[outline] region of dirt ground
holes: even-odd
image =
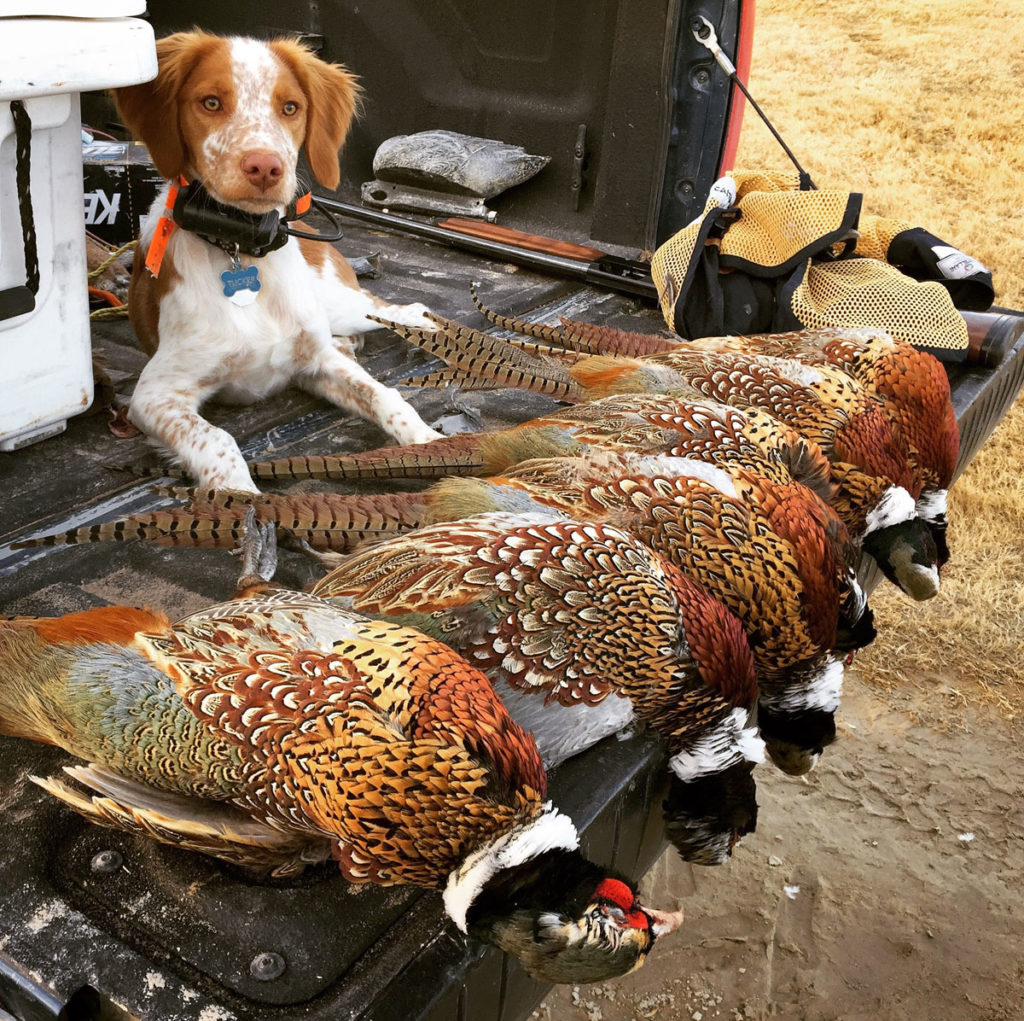
[[[1024,1018],[1024,889],[1024,831],[1021,809],[1024,773],[1017,729],[987,708],[972,713],[966,729],[940,733],[932,718],[949,691],[916,691],[897,710],[853,677],[847,684],[838,739],[807,778],[790,778],[768,765],[758,769],[759,828],[738,845],[731,863],[714,869],[687,865],[669,850],[646,878],[642,894],[660,908],[683,905],[688,915],[685,927],[658,946],[644,969],[615,983],[557,989],[533,1016],[540,1021],[691,1021],[777,1019],[796,1021],[1013,1021]],[[914,717],[918,702],[927,722]]]
[[[758,831],[741,842],[730,864],[714,869],[688,866],[668,851],[645,880],[643,893],[660,908],[685,907],[687,924],[657,947],[646,968],[618,982],[555,990],[533,1016],[539,1021],[762,1021],[1018,1021],[1024,1017],[1024,768],[1021,727],[1024,627],[1018,566],[1024,553],[1020,459],[1024,406],[1019,403],[952,493],[951,532],[955,560],[939,597],[923,607],[879,591],[873,599],[880,637],[847,674],[837,740],[807,778],[788,778],[769,765],[758,768]],[[917,222],[975,255],[994,270],[998,303],[1024,308],[1024,216],[1018,193],[1023,130],[1024,1],[991,6],[936,0],[910,5],[894,0],[866,0],[840,5],[804,0],[758,0],[751,89],[820,186],[847,186],[865,193],[865,209]],[[738,166],[787,167],[768,134],[747,111]]]

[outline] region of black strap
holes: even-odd
[[[233,257],[241,254],[258,258],[282,247],[291,236],[326,242],[338,240],[343,235],[334,217],[315,200],[310,200],[330,221],[335,229],[331,234],[308,233],[288,227],[286,223],[301,218],[296,209],[297,198],[292,200],[282,217],[274,211],[262,214],[251,214],[232,206],[215,201],[199,180],[192,180],[179,190],[172,212],[174,222],[182,229],[194,234]],[[309,190],[300,186],[300,196],[305,196]]]
[[[22,231],[26,272],[26,284],[0,291],[0,321],[33,311],[35,305],[35,296],[39,291],[40,276],[37,241],[31,199],[30,182],[31,120],[22,101],[12,100],[10,106],[15,128],[16,154],[16,182]]]

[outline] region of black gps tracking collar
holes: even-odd
[[[173,205],[172,216],[174,223],[182,229],[195,234],[232,255],[239,253],[258,258],[283,246],[290,235],[325,242],[336,241],[343,235],[334,217],[314,200],[308,190],[302,191],[287,207],[283,216],[274,210],[261,214],[253,214],[213,199],[200,181],[192,181],[180,187]],[[330,220],[335,233],[327,234],[309,233],[295,230],[286,226],[287,222],[299,219],[308,213],[313,204]]]

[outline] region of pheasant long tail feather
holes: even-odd
[[[570,352],[638,357],[671,350],[678,346],[680,341],[655,335],[643,334],[581,322],[570,318],[560,317],[561,327],[535,323],[516,318],[504,316],[487,307],[479,298],[475,288],[471,288],[472,298],[479,311],[490,321],[501,328],[544,341],[549,345],[556,345]],[[529,346],[522,342],[509,341],[527,350],[544,351],[539,345]]]
[[[681,341],[650,334],[644,334],[581,322],[561,316],[562,334],[571,342],[573,349],[589,353],[629,357],[641,357],[673,350],[680,346]]]
[[[503,385],[497,381],[456,368],[448,367],[421,376],[411,377],[403,381],[404,385],[426,388],[443,389],[454,387],[464,390],[495,390],[502,389]]]
[[[118,542],[134,540],[149,541],[164,546],[217,547],[234,547],[242,533],[242,516],[200,518],[186,509],[172,509],[130,516],[116,521],[84,526],[63,532],[24,540],[11,544],[11,549],[82,544],[96,542]]]
[[[533,340],[513,336],[500,339],[500,343],[506,344],[518,350],[550,359],[555,359],[565,364],[572,364],[587,356],[587,352],[581,352],[576,350],[559,347]]]
[[[260,521],[269,522],[307,542],[315,549],[345,552],[364,539],[378,537],[382,534],[412,529],[422,524],[427,502],[421,493],[347,495],[324,493],[323,494],[261,495],[252,502]],[[226,526],[235,546],[245,533],[245,506],[225,516],[223,509],[212,503],[194,503],[190,510],[191,515],[198,520],[216,519],[221,532]]]
[[[475,288],[471,286],[471,295],[476,307],[489,321],[500,328],[538,339],[568,350],[585,351],[586,349],[573,346],[573,340],[557,327],[538,323],[532,323],[521,319],[501,315],[482,303]]]
[[[493,380],[502,386],[524,389],[573,402],[582,398],[581,391],[564,366],[519,350],[510,344],[442,317],[430,315],[440,329],[433,331],[408,327],[372,316],[367,317],[381,323],[412,343],[449,364],[466,372]]]
[[[363,539],[418,527],[424,504],[422,495],[413,493],[370,495],[300,494],[296,495],[244,494],[250,499],[242,501],[233,493],[227,495],[213,490],[204,492],[189,507],[163,510],[17,543],[17,548],[140,539],[164,546],[237,548],[246,532],[245,517],[250,506],[255,506],[259,521],[271,522],[305,540],[316,549],[344,552]],[[195,490],[176,490],[194,495]]]
[[[358,454],[346,455],[299,456],[249,464],[255,479],[343,479],[434,478],[463,474],[474,474],[483,467],[483,458],[473,447],[471,433],[423,444],[391,447]]]
[[[171,508],[132,515],[112,522],[104,522],[12,543],[11,549],[105,542],[142,540],[168,546],[234,547],[236,536],[229,533],[235,523],[234,518],[213,521],[220,515],[208,514],[199,519],[187,509]],[[262,499],[262,494],[233,490],[208,490],[177,486],[152,486],[152,492],[194,504],[215,505],[226,510],[236,507],[244,508]]]

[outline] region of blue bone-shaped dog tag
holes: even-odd
[[[255,300],[256,296],[262,285],[259,279],[258,267],[254,265],[247,268],[240,267],[222,272],[221,277],[224,284],[223,294],[236,304],[246,305]]]

